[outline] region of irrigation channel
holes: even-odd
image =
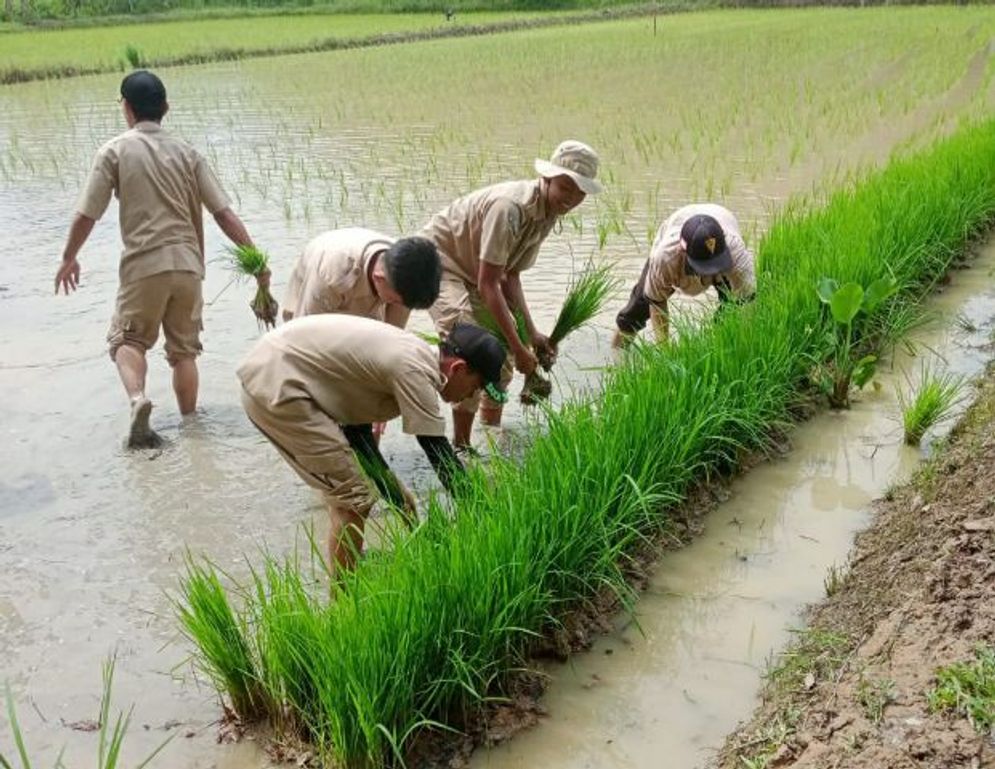
[[[750,713],[770,655],[787,644],[805,606],[822,598],[829,569],[844,566],[855,532],[867,524],[871,501],[906,479],[953,418],[927,436],[921,449],[904,445],[896,393],[927,359],[940,360],[949,371],[971,377],[980,373],[993,353],[992,333],[995,329],[995,243],[988,243],[966,270],[953,271],[951,284],[926,304],[933,323],[899,348],[877,380],[881,388],[868,388],[847,411],[825,411],[790,432],[790,451],[750,470],[722,491],[729,497],[705,517],[703,531],[689,546],[662,557],[633,615],[619,615],[613,632],[597,638],[590,651],[542,668],[552,678],[541,704],[547,712],[537,726],[494,748],[476,753],[470,767],[500,769],[530,765],[556,769],[595,767],[634,769],[659,766],[663,755],[669,767],[703,767],[737,723]]]
[[[789,195],[834,182],[861,164],[882,161],[894,145],[924,145],[992,107],[990,40],[995,24],[987,8],[696,14],[667,21],[669,35],[653,38],[646,19],[510,35],[169,70],[170,127],[199,146],[217,168],[258,243],[273,252],[277,284],[308,237],[326,228],[361,223],[395,233],[411,230],[452,197],[482,183],[529,174],[531,161],[569,135],[588,140],[601,151],[609,194],[585,204],[544,247],[540,268],[526,274],[526,291],[541,325],[550,323],[574,269],[591,256],[612,261],[626,280],[638,273],[653,230],[670,209],[689,200],[716,196],[737,212],[748,231],[759,232]],[[102,658],[118,649],[117,704],[137,703],[126,755],[139,758],[171,734],[178,734],[161,764],[189,769],[262,765],[266,760],[251,744],[216,746],[217,693],[192,676],[166,593],[174,589],[187,545],[237,574],[263,543],[275,554],[291,551],[303,523],[324,521],[319,506],[252,430],[237,404],[234,366],[258,333],[246,306],[251,292],[209,265],[201,415],[185,424],[175,415],[163,362],[153,355],[150,394],[159,405],[153,419],[169,443],[162,452],[130,454],[120,449],[124,403],[102,345],[115,290],[118,246],[114,205],[82,254],[84,288],[70,299],[51,297],[51,280],[76,194],[95,147],[120,130],[116,75],[0,87],[0,203],[7,253],[0,263],[0,420],[4,437],[0,479],[0,677],[9,681],[33,754],[53,757],[65,743],[67,765],[85,765],[94,752],[95,735],[75,728],[96,715]],[[565,347],[557,398],[595,383],[608,354],[610,314]],[[712,84],[709,99],[734,107],[740,122],[715,121],[705,102],[664,98],[686,84],[688,55],[706,35],[719,54],[700,65]],[[833,538],[806,526],[798,546],[826,553],[810,571],[815,591],[825,562],[838,560],[858,519],[850,517]],[[422,492],[431,485],[417,449],[392,428],[384,441],[389,460]],[[809,478],[829,478],[836,463],[867,466],[859,443],[809,466]],[[822,418],[794,436],[799,451],[811,429],[844,429],[875,401],[869,395],[851,416]],[[702,613],[690,611],[668,628],[671,650],[679,647],[678,627],[700,625]],[[653,655],[669,643],[658,635],[644,656],[618,643],[611,660]],[[523,89],[544,66],[556,74],[556,97],[545,87]],[[753,665],[783,636],[756,632]],[[744,511],[728,536],[756,537]],[[721,589],[713,582],[692,603],[700,609]],[[648,628],[657,598],[651,593],[639,609]],[[207,253],[221,255],[219,234],[208,226]],[[522,431],[526,418],[516,409],[507,420],[510,432]],[[783,599],[785,619],[809,594]],[[798,461],[791,455],[757,472],[774,472]],[[0,723],[0,747],[10,745],[6,721]],[[794,482],[774,479],[786,499]],[[741,552],[768,559],[744,540]],[[704,544],[723,527],[710,523]],[[745,573],[751,561],[730,564]]]

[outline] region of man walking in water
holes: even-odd
[[[485,310],[493,317],[506,340],[511,354],[501,377],[505,387],[513,376],[512,366],[529,376],[538,365],[537,352],[552,361],[556,353],[548,338],[536,329],[521,285],[521,273],[534,265],[541,245],[560,219],[590,195],[602,191],[596,178],[600,159],[588,145],[570,140],[560,143],[549,160],[535,159],[538,179],[500,183],[469,193],[433,216],[422,232],[439,248],[443,271],[439,299],[429,311],[442,337],[458,322],[471,322]],[[468,448],[479,400],[476,396],[453,407],[454,442],[458,448]],[[485,425],[500,426],[503,405],[486,396],[480,412]],[[529,349],[518,337],[514,312],[520,313],[533,349]]]
[[[192,147],[167,133],[160,124],[168,109],[165,86],[156,75],[140,69],[123,78],[120,89],[122,107],[128,130],[99,148],[79,200],[55,281],[55,290],[69,293],[79,286],[80,266],[76,258],[98,219],[104,214],[113,193],[118,198],[121,236],[124,246],[119,269],[120,283],[108,337],[109,351],[131,403],[129,448],[153,447],[160,441],[148,424],[153,403],[144,395],[147,370],[146,352],[154,345],[162,327],[175,396],[181,414],[188,415],[196,410],[199,382],[196,358],[201,352],[202,281],[205,270],[202,207],[206,207],[227,237],[237,245],[252,245],[251,238],[205,159]],[[267,286],[268,273],[257,280]]]

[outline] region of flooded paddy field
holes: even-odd
[[[627,281],[638,273],[653,231],[670,209],[690,200],[721,199],[756,234],[788,196],[839,182],[862,165],[880,163],[894,147],[919,145],[992,107],[990,46],[995,18],[986,8],[849,11],[727,12],[668,18],[653,36],[651,19],[499,36],[166,71],[172,109],[166,123],[208,154],[258,243],[272,252],[278,288],[304,241],[328,227],[361,224],[397,234],[417,229],[436,208],[477,185],[528,174],[533,156],[546,156],[562,137],[585,139],[601,152],[607,193],[584,204],[546,244],[538,266],[523,279],[540,326],[551,323],[572,273],[589,258],[610,260]],[[258,333],[247,307],[252,292],[209,264],[201,415],[181,423],[171,402],[165,364],[154,353],[150,376],[155,425],[170,440],[162,452],[130,454],[121,449],[125,402],[102,345],[115,291],[118,238],[111,210],[81,255],[84,287],[73,297],[51,297],[51,284],[75,196],[96,147],[121,129],[116,75],[0,88],[0,205],[10,252],[0,265],[0,389],[4,445],[0,489],[0,671],[10,682],[30,744],[43,756],[67,744],[67,763],[80,764],[92,754],[94,737],[62,725],[93,716],[99,694],[99,661],[115,647],[119,655],[117,702],[137,704],[128,755],[139,756],[174,731],[182,734],[168,749],[170,767],[244,766],[265,761],[248,746],[215,746],[216,694],[192,677],[167,599],[187,546],[235,572],[262,543],[279,553],[293,546],[301,522],[323,517],[314,499],[251,428],[237,403],[234,367]],[[565,347],[559,392],[593,382],[608,361],[609,315]],[[416,447],[391,426],[384,447],[404,478],[423,491],[429,482]],[[208,256],[221,255],[220,236],[208,227]],[[510,430],[522,429],[524,416],[512,413]],[[857,522],[840,521],[845,538]],[[715,55],[696,58],[704,45]]]

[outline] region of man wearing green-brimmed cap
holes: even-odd
[[[677,291],[693,296],[715,287],[721,306],[751,297],[756,289],[754,256],[742,237],[738,221],[730,210],[718,204],[706,203],[684,206],[668,217],[658,231],[649,256],[624,308],[619,312],[616,319],[617,329],[613,342],[615,348],[625,347],[651,318],[657,341],[666,341],[669,336],[669,316],[668,299]]]
[[[588,194],[597,194],[602,188],[596,178],[599,165],[598,155],[587,144],[571,140],[560,143],[549,160],[536,159],[534,165],[539,179],[498,183],[463,196],[433,216],[421,232],[439,248],[443,270],[439,299],[429,311],[440,335],[444,336],[456,322],[477,322],[485,309],[499,326],[511,352],[501,379],[505,387],[511,380],[514,368],[527,375],[536,371],[538,352],[551,361],[557,352],[547,337],[536,329],[522,288],[521,273],[534,265],[541,245],[562,217],[581,203]],[[458,448],[469,447],[478,398],[471,398],[454,407],[454,442]],[[500,425],[503,404],[486,396],[480,409],[484,424]],[[519,339],[514,312],[521,314],[532,349]]]
[[[156,445],[159,440],[148,424],[153,403],[145,396],[146,354],[163,330],[167,360],[172,369],[173,387],[180,413],[187,416],[196,410],[199,380],[196,359],[201,351],[202,282],[205,270],[202,207],[207,208],[227,237],[237,245],[252,246],[251,238],[207,162],[196,149],[165,131],[160,124],[169,107],[163,82],[151,72],[138,70],[124,77],[119,90],[128,130],[100,147],[79,199],[54,286],[68,294],[79,286],[80,270],[77,255],[114,195],[119,199],[119,224],[124,248],[120,263],[120,281],[115,310],[107,337],[110,353],[132,405],[128,445],[136,449]],[[259,276],[260,285],[268,285],[269,273]]]
[[[451,492],[464,469],[445,435],[445,422],[437,398],[457,403],[483,388],[502,398],[500,377],[506,353],[493,335],[473,325],[456,324],[437,349],[419,337],[378,320],[340,314],[320,314],[299,318],[263,336],[237,369],[242,386],[242,403],[248,417],[306,483],[322,492],[330,513],[329,562],[334,567],[350,569],[362,547],[365,521],[375,501],[367,480],[412,522],[415,516],[414,501],[388,467],[373,438],[372,424],[400,416],[404,432],[416,437],[445,488]]]

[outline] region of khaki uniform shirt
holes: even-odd
[[[665,301],[678,289],[689,295],[698,295],[725,277],[728,281],[735,296],[750,296],[755,290],[754,255],[746,246],[741,234],[738,222],[732,212],[718,204],[694,204],[680,208],[667,219],[658,231],[651,250],[644,291],[645,295],[651,302],[660,303]],[[700,214],[708,215],[716,219],[722,227],[733,264],[731,272],[714,276],[700,276],[689,273],[686,253],[680,244],[680,235],[683,224],[691,217]]]
[[[505,272],[521,272],[533,266],[541,244],[556,224],[557,216],[547,214],[539,180],[506,182],[483,188],[458,199],[434,216],[421,232],[439,248],[444,278],[454,276],[471,286],[477,286],[480,263],[484,262],[503,267]]]
[[[373,318],[404,329],[411,311],[404,306],[384,303],[376,293],[368,277],[371,260],[394,244],[394,239],[369,229],[355,227],[328,231],[312,239],[296,262],[292,271],[283,308],[294,313],[294,317],[323,313],[341,313]]]
[[[247,393],[261,403],[275,405],[297,398],[310,398],[338,424],[349,425],[388,421],[400,415],[404,432],[412,435],[445,436],[445,426],[438,395],[444,383],[439,367],[438,351],[415,335],[378,321],[354,316],[322,314],[292,320],[261,338],[239,367],[237,373]]]
[[[155,274],[170,271],[188,271],[204,277],[204,240],[201,207],[205,206],[213,214],[230,206],[230,202],[206,161],[193,147],[173,137],[156,123],[144,120],[105,144],[97,153],[87,180],[77,203],[78,212],[94,220],[100,219],[108,206],[112,193],[118,197],[120,227],[124,248],[119,269],[121,284],[127,284]]]

